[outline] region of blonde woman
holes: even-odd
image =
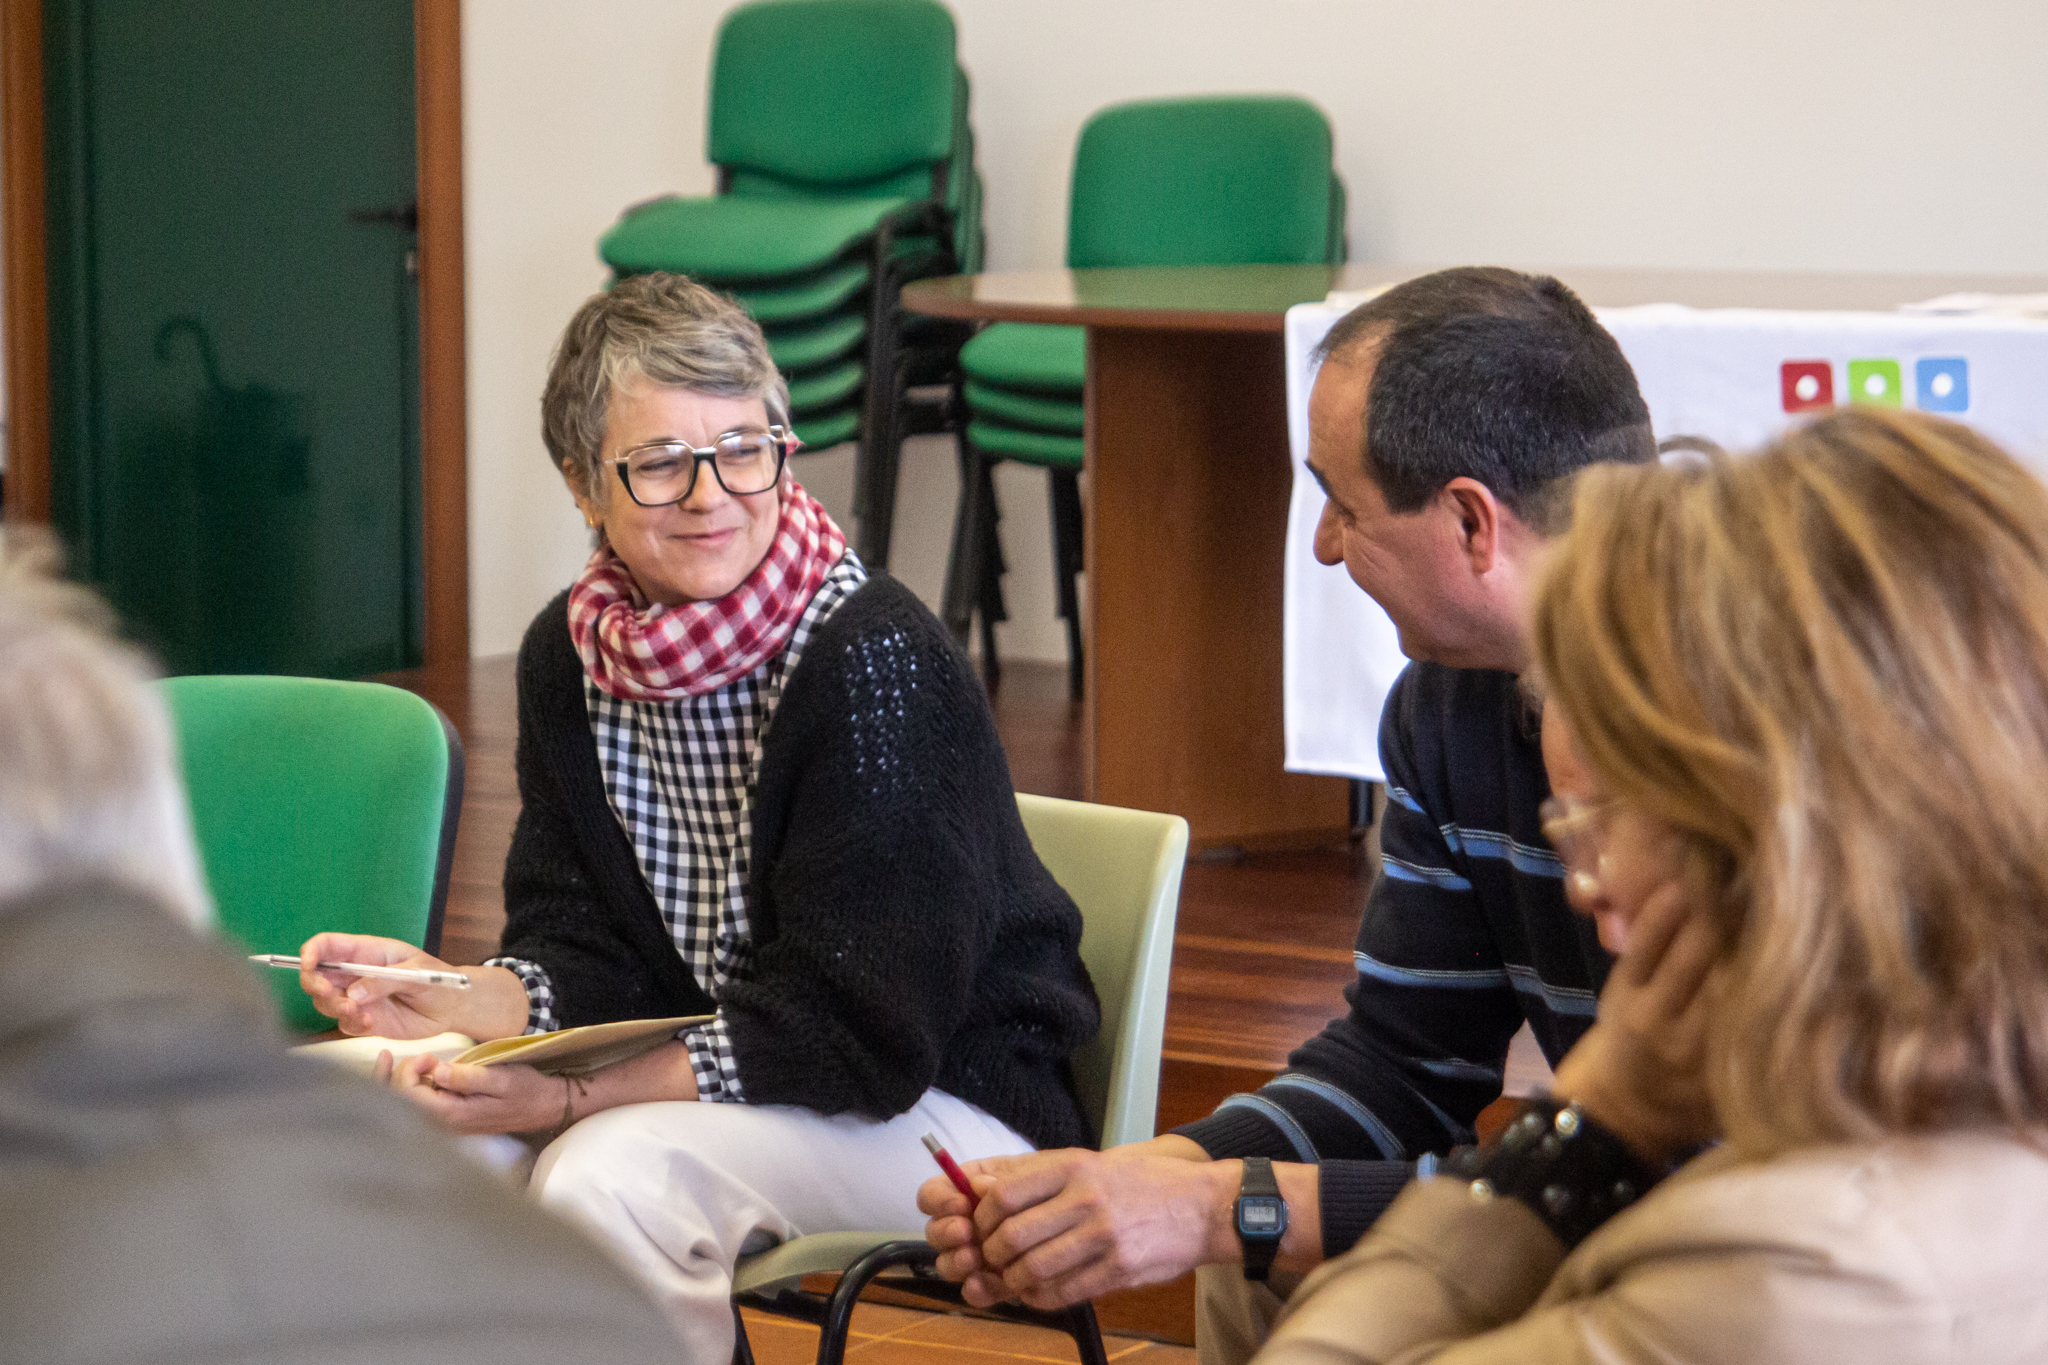
[[[1601,467],[1583,476],[1571,529],[1537,588],[1532,635],[1547,689],[1545,744],[1556,800],[1550,825],[1575,900],[1620,957],[1593,1027],[1559,1070],[1556,1094],[1404,1195],[1357,1248],[1308,1281],[1261,1361],[2018,1361],[2048,1357],[2048,1141],[2048,491],[2008,456],[1967,429],[1926,417],[1855,410],[1820,419],[1755,456],[1683,469]]]

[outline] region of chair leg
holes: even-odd
[[[1066,1330],[1075,1342],[1081,1365],[1107,1365],[1106,1350],[1091,1301],[1084,1301],[1068,1310]]]
[[[899,402],[898,337],[900,314],[895,295],[899,284],[890,259],[891,234],[887,230],[875,234],[869,303],[868,373],[862,439],[856,467],[855,513],[859,523],[856,551],[870,569],[887,570],[892,535],[895,449],[898,441],[896,411]]]
[[[981,619],[982,669],[985,688],[992,693],[1000,688],[1001,671],[993,620],[984,612]]]
[[[979,475],[983,457],[968,442],[963,428],[955,434],[960,483],[952,541],[942,599],[942,619],[953,637],[963,648],[967,645],[972,628],[973,615],[980,602],[985,559],[982,552],[980,519],[984,514],[983,484]]]
[[[1008,619],[1002,591],[1002,580],[1007,571],[999,535],[1000,514],[993,479],[995,461],[984,459],[980,471],[981,501],[986,513],[980,518],[978,539],[981,562],[979,608],[981,620],[984,685],[992,691],[1000,685],[1001,670],[994,627],[997,622]]]
[[[1080,603],[1078,599],[1077,579],[1083,568],[1083,522],[1077,472],[1055,468],[1050,471],[1051,518],[1058,589],[1059,614],[1065,619],[1068,640],[1070,699],[1077,702],[1082,699],[1085,670]]]
[[[771,1297],[760,1292],[740,1294],[739,1299],[759,1309],[815,1323],[821,1329],[816,1365],[843,1365],[852,1318],[861,1294],[883,1271],[914,1267],[915,1278],[892,1280],[892,1287],[951,1306],[963,1304],[958,1287],[935,1277],[931,1269],[939,1253],[926,1242],[907,1240],[878,1245],[843,1272],[828,1297],[787,1287]],[[1081,1365],[1107,1365],[1106,1350],[1092,1304],[1085,1301],[1068,1309],[1045,1313],[1015,1303],[984,1310],[1006,1320],[1065,1331],[1075,1343]],[[737,1301],[734,1306],[736,1330],[734,1365],[753,1365]]]
[[[885,1244],[868,1253],[842,1274],[830,1297],[820,1336],[817,1365],[843,1365],[853,1311],[861,1293],[872,1280],[883,1271],[905,1265],[930,1265],[936,1258],[936,1251],[926,1243],[905,1241]]]
[[[861,422],[856,442],[852,503],[852,514],[856,524],[856,550],[866,559],[866,545],[860,541],[860,532],[867,524],[873,477],[873,463],[880,435],[877,426],[877,403],[874,397],[874,369],[877,353],[876,338],[874,334],[874,309],[871,301],[868,307],[870,319],[865,358],[868,369],[867,390],[863,397]]]
[[[1069,616],[1066,621],[1069,655],[1069,686],[1070,702],[1079,703],[1084,699],[1085,683],[1085,664],[1081,624],[1077,616]]]
[[[883,398],[883,433],[871,464],[867,506],[861,524],[862,557],[864,562],[882,570],[887,570],[893,542],[893,522],[903,439],[903,409],[906,399],[906,377],[901,368],[892,364],[893,373]]]
[[[732,1307],[735,1332],[732,1365],[755,1365],[744,1321],[739,1306],[735,1303]]]

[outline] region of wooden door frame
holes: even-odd
[[[421,456],[425,666],[432,671],[466,667],[469,656],[461,82],[461,0],[415,0]],[[7,449],[4,516],[8,523],[48,524],[51,504],[50,425],[41,0],[0,0],[0,239],[4,239],[4,328],[7,388]]]

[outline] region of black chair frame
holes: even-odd
[[[880,1245],[843,1272],[829,1296],[785,1286],[772,1293],[740,1293],[734,1297],[735,1365],[755,1365],[740,1310],[741,1306],[818,1325],[821,1333],[816,1365],[843,1365],[853,1312],[861,1293],[887,1270],[908,1270],[908,1275],[893,1275],[881,1282],[884,1287],[955,1307],[965,1307],[958,1285],[940,1278],[933,1269],[938,1252],[926,1242],[906,1240]],[[1065,1332],[1075,1341],[1081,1365],[1107,1365],[1106,1352],[1092,1304],[1085,1302],[1065,1310],[1047,1313],[1011,1303],[973,1312],[987,1316]]]
[[[955,522],[955,535],[942,602],[942,617],[958,642],[966,644],[976,615],[980,616],[984,679],[992,690],[1000,681],[1000,667],[993,630],[994,622],[1008,619],[1000,584],[1006,570],[997,529],[1000,518],[992,472],[1005,458],[979,449],[968,439],[964,420],[957,425],[961,491]],[[1077,470],[1050,468],[1048,472],[1054,561],[1058,593],[1058,612],[1067,627],[1070,699],[1077,702],[1083,697],[1085,668],[1082,622],[1077,580],[1084,567],[1084,523]]]
[[[429,702],[442,729],[448,752],[448,768],[434,878],[430,898],[429,915],[421,946],[428,955],[439,956],[466,776],[466,753],[461,737],[444,712]]]

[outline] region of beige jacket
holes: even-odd
[[[1560,1244],[1526,1207],[1509,1198],[1475,1203],[1465,1183],[1442,1177],[1410,1187],[1355,1249],[1323,1267],[1297,1291],[1258,1365],[1433,1361],[1445,1365],[1563,1362],[1760,1365],[1770,1362],[1968,1362],[1972,1365],[2048,1361],[2048,1153],[1993,1135],[1955,1135],[1810,1150],[1748,1164],[1723,1151],[1701,1157],[1562,1258]]]

